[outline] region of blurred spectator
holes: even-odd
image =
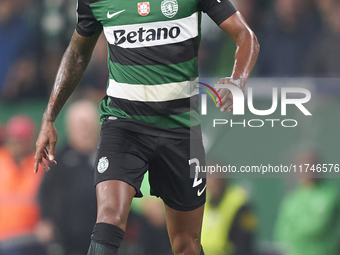
[[[38,21],[35,17],[39,15],[34,15],[35,8],[33,0],[28,1],[20,0],[4,0],[1,2],[0,15],[0,74],[0,95],[3,99],[12,100],[19,97],[26,96],[33,97],[40,96],[43,90],[37,86],[41,85],[38,81],[38,77],[37,62],[40,37],[38,35],[37,23]]]
[[[202,235],[202,244],[206,255],[250,255],[254,253],[254,249],[253,245],[256,226],[256,218],[250,205],[249,204],[249,198],[247,193],[242,187],[227,185],[226,179],[218,178],[207,178],[207,198],[203,220]]]
[[[323,14],[325,26],[323,31],[313,43],[309,50],[304,63],[305,69],[305,74],[316,77],[340,77],[340,67],[339,63],[340,55],[340,14],[339,16],[340,8],[340,0],[332,0],[332,2],[328,2],[331,0],[322,0],[322,5],[320,0],[318,0],[321,13]]]
[[[40,36],[43,40],[44,44],[41,50],[41,64],[39,65],[39,69],[41,76],[41,82],[44,86],[45,90],[50,91],[54,82],[55,76],[63,54],[68,44],[74,30],[74,26],[76,18],[76,8],[77,0],[43,0],[38,2],[41,10],[41,20],[39,26],[38,26],[41,31]]]
[[[285,197],[281,205],[274,231],[274,238],[281,246],[285,255],[318,255],[322,254],[333,255],[339,254],[340,240],[340,217],[338,191],[334,186],[319,178],[318,173],[310,170],[306,172],[304,168],[302,173],[299,173],[299,184],[292,192]],[[318,156],[315,152],[308,151],[297,154],[296,165],[300,165],[309,164],[310,169],[314,165],[319,164]]]
[[[258,30],[262,20],[263,10],[260,9],[260,1],[248,0],[232,0],[233,3],[237,9],[242,15],[248,24],[256,34]]]
[[[46,238],[46,234],[62,245],[65,255],[82,255],[86,254],[89,246],[91,233],[96,219],[96,202],[95,191],[93,181],[95,154],[99,136],[99,126],[98,124],[99,114],[96,107],[90,102],[83,100],[72,104],[68,110],[65,122],[68,136],[68,144],[64,146],[57,152],[56,156],[57,166],[52,166],[50,172],[45,175],[40,191],[40,198],[43,220],[39,226],[42,240]]]
[[[35,233],[36,226],[40,219],[40,210],[37,198],[38,191],[44,172],[40,169],[37,174],[33,174],[35,130],[35,125],[31,119],[25,116],[16,116],[9,120],[6,128],[5,143],[4,147],[0,147],[0,206],[0,255],[19,255],[46,254],[43,246],[39,243]]]
[[[299,1],[293,0],[275,0],[274,5],[275,13],[272,17],[268,17],[264,21],[267,25],[258,35],[259,40],[261,47],[261,53],[258,58],[257,69],[259,76],[276,76],[280,77],[299,76],[303,75],[303,57],[306,53],[306,50],[318,33],[319,25],[313,9],[312,2],[308,0]]]
[[[328,25],[328,21],[329,15],[333,6],[334,0],[315,0],[317,7],[320,13],[321,18],[324,26],[323,29],[327,29]]]
[[[13,101],[19,98],[35,98],[42,97],[47,95],[47,90],[40,81],[38,66],[39,58],[34,54],[26,54],[26,55],[17,60],[11,67],[8,72],[3,86],[2,93],[2,98],[7,101]]]
[[[76,18],[76,12],[77,0],[43,0],[39,2],[42,7],[41,28],[45,43],[45,46],[48,52],[49,51],[56,47],[66,48],[69,42],[69,40],[74,30],[74,26]]]
[[[91,61],[84,75],[82,82],[82,90],[83,88],[82,96],[89,99],[98,105],[102,99],[105,95],[106,87],[109,74],[107,64],[107,55],[108,57],[107,49],[107,45],[106,40],[103,33],[99,38],[94,50]]]
[[[49,92],[52,88],[57,71],[62,57],[63,51],[61,47],[56,46],[52,49],[44,52],[44,53],[41,60],[41,66],[39,66],[39,72],[41,72],[42,80],[43,83]]]
[[[3,139],[4,133],[3,135],[4,130],[3,132],[3,127],[0,121],[0,148],[3,144]]]

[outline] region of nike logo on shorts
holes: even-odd
[[[197,193],[198,196],[201,196],[205,190],[206,188],[206,184],[202,190],[198,190]]]
[[[124,12],[125,10],[126,9],[110,14],[108,10],[107,14],[107,18],[111,19],[113,17],[120,13]]]

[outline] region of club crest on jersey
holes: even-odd
[[[102,157],[101,159],[100,157],[97,167],[97,171],[100,173],[102,173],[106,171],[109,165],[109,161],[108,161],[107,157]]]
[[[149,14],[150,10],[150,3],[148,2],[141,2],[139,3],[138,4],[138,12],[141,16],[145,16]]]
[[[178,4],[176,0],[163,0],[161,4],[161,10],[164,15],[168,18],[172,18],[173,17],[177,14],[178,10]]]

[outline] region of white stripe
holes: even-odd
[[[198,13],[196,12],[190,16],[185,18],[175,20],[128,25],[104,27],[104,33],[108,42],[111,44],[116,45],[123,48],[133,48],[155,46],[181,42],[198,36]],[[167,38],[164,38],[164,32],[159,29],[164,29],[167,34]],[[153,40],[150,39],[153,32],[155,39]],[[148,37],[149,41],[146,40]]]
[[[176,83],[172,83],[156,85],[134,85],[123,83],[119,83],[112,79],[110,79],[108,88],[107,89],[107,95],[113,97],[130,100],[131,101],[154,102],[158,102],[174,100],[178,99],[187,98],[191,96],[199,94],[198,82],[198,78],[193,81],[188,81]]]

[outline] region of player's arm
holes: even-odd
[[[67,100],[70,96],[80,81],[89,62],[94,48],[101,32],[100,30],[88,37],[81,36],[77,31],[74,32],[69,45],[65,52],[60,64],[53,87],[47,107],[43,115],[41,129],[36,144],[36,149],[34,167],[34,172],[38,171],[39,163],[47,172],[49,169],[48,165],[42,159],[46,159],[48,163],[56,164],[55,159],[55,147],[58,136],[54,125],[54,121]]]
[[[259,53],[260,47],[256,37],[252,30],[251,30],[242,16],[238,11],[231,16],[220,24],[220,28],[229,34],[235,42],[237,47],[235,55],[235,59],[234,66],[232,74],[230,78],[224,78],[219,80],[218,84],[233,84],[240,87],[243,91],[248,78],[256,62]],[[229,112],[232,111],[232,93],[230,93],[228,89],[221,89],[219,92],[223,105],[222,107],[218,104],[222,112],[228,110]],[[238,83],[233,82],[237,79]]]

